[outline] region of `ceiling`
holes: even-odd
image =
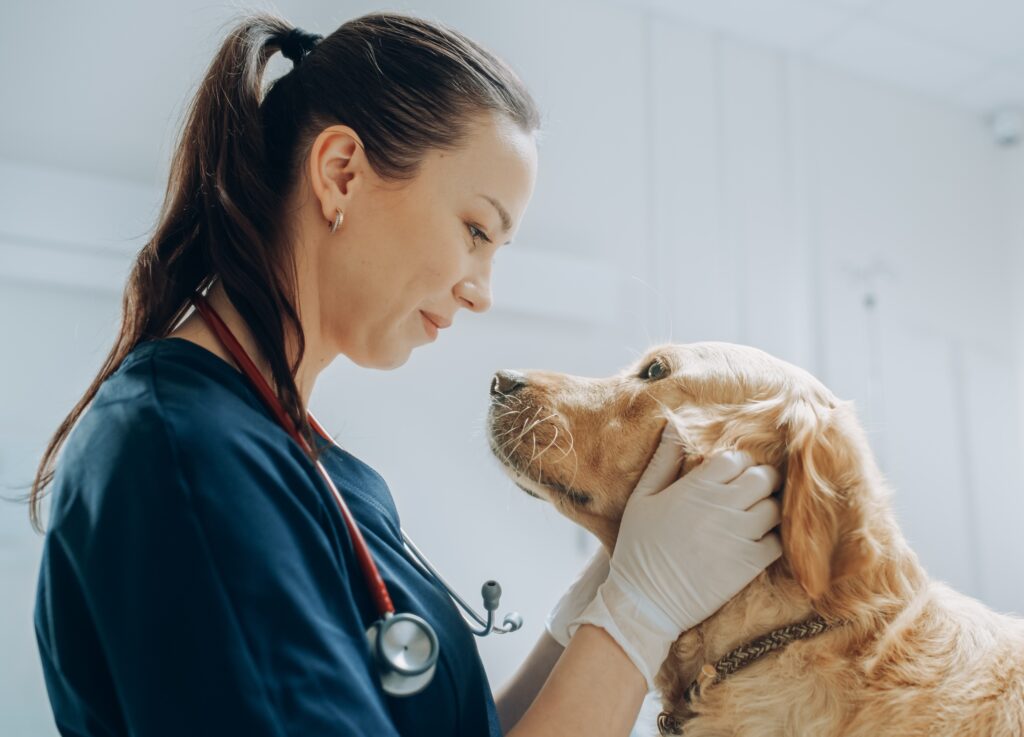
[[[233,10],[269,4],[300,26],[318,28],[370,9],[410,4],[404,0],[385,4],[371,0],[105,0],[95,4],[74,0],[3,0],[0,12],[0,85],[3,113],[0,117],[0,159],[107,175],[154,185],[166,180],[158,168],[166,164],[181,111],[215,50]],[[604,0],[604,4],[650,11],[754,43],[787,50],[928,95],[984,115],[1006,106],[1024,106],[1024,0]],[[457,8],[462,1],[470,8],[497,0],[438,0],[438,7]],[[270,74],[285,72],[288,62],[273,56]],[[433,0],[411,3],[433,8]]]
[[[617,0],[623,4],[653,9],[662,14],[719,30],[728,35],[792,52],[838,66],[860,75],[906,87],[983,114],[1014,107],[1024,107],[1024,0]]]

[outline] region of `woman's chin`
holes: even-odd
[[[398,368],[403,365],[408,361],[411,354],[412,348],[404,346],[398,346],[390,350],[384,351],[374,355],[370,367],[382,370],[390,370]]]
[[[398,368],[408,362],[412,351],[418,345],[409,340],[407,336],[396,336],[395,340],[368,340],[352,345],[353,341],[341,346],[341,353],[347,356],[351,362],[363,368],[386,370]]]

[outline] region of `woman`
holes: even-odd
[[[629,502],[612,559],[600,552],[553,610],[545,632],[510,683],[493,697],[471,634],[443,589],[402,554],[398,513],[384,481],[360,460],[314,433],[305,408],[319,372],[341,353],[363,367],[397,368],[461,309],[487,311],[492,258],[521,222],[535,183],[538,110],[510,68],[454,30],[410,16],[378,12],[349,21],[325,38],[306,33],[269,14],[241,20],[220,49],[193,102],[174,156],[166,199],[155,234],[139,254],[126,287],[121,335],[97,378],[48,446],[32,494],[32,520],[38,526],[39,495],[52,479],[55,489],[40,574],[36,612],[38,643],[57,726],[65,735],[498,735],[627,735],[654,675],[676,636],[709,615],[779,555],[777,504],[769,497],[778,475],[738,455],[719,455],[680,479],[673,445],[664,438]],[[381,663],[366,633],[381,617],[355,538],[364,538],[397,611],[414,614],[433,627],[440,653],[429,682],[414,694],[396,695],[382,688]],[[263,67],[276,49],[292,59],[294,67],[261,95]],[[696,553],[714,549],[711,567],[678,568]],[[349,527],[329,485],[342,491],[355,522]],[[740,524],[754,532],[751,539],[728,532]]]

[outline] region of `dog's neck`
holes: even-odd
[[[867,649],[883,630],[883,625],[901,612],[927,584],[927,575],[893,523],[886,525],[886,555],[870,575],[854,580],[840,582],[822,599],[812,602],[794,578],[785,559],[777,561],[706,621],[686,632],[674,643],[668,659],[657,677],[665,711],[685,719],[683,696],[705,664],[712,664],[734,649],[778,628],[804,621],[817,613],[829,620],[842,620],[844,624],[818,637],[835,636],[843,641],[838,650],[853,654]],[[721,689],[730,687],[728,678],[710,688]],[[817,675],[808,669],[807,678],[815,679]],[[844,694],[837,693],[836,700],[841,703]],[[773,652],[766,660],[778,655]]]

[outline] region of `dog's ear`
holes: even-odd
[[[851,402],[835,401],[826,406],[816,401],[801,399],[788,406],[787,460],[782,498],[781,538],[783,553],[795,578],[812,601],[820,599],[841,579],[861,573],[873,564],[881,550],[871,530],[870,510],[872,505],[871,470],[873,462]]]

